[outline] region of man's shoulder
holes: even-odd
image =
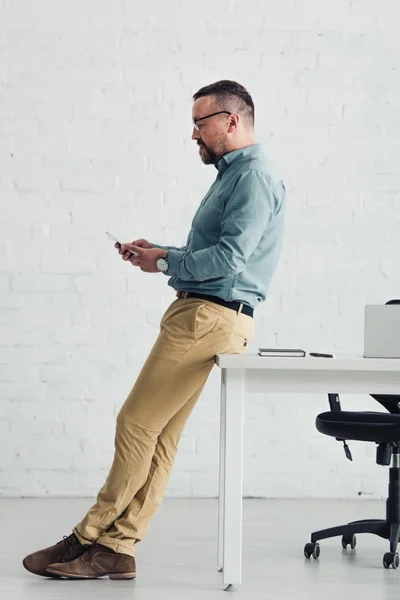
[[[255,178],[263,178],[269,185],[276,186],[282,179],[280,173],[272,163],[267,158],[255,157],[250,160],[245,161],[241,164],[236,166],[238,167],[236,171],[231,174],[237,181],[247,175],[252,176]]]

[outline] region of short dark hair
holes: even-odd
[[[254,128],[255,110],[253,101],[250,94],[245,87],[234,81],[228,80],[222,80],[201,88],[193,96],[194,101],[201,97],[212,96],[215,98],[215,105],[220,110],[227,109],[242,115],[246,123],[252,128]]]

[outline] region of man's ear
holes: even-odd
[[[240,116],[235,113],[232,113],[229,117],[229,126],[228,131],[230,131],[232,132],[238,128]]]

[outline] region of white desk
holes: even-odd
[[[221,368],[221,411],[220,434],[219,500],[218,511],[218,569],[223,572],[224,589],[228,590],[232,585],[242,583],[242,509],[244,393],[266,392],[321,393],[400,394],[400,359],[376,359],[359,356],[340,356],[333,359],[310,357],[261,357],[256,353],[243,355],[237,354],[224,354],[216,355],[216,365]]]

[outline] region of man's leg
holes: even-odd
[[[179,440],[185,424],[191,413],[203,389],[209,375],[188,401],[172,418],[164,428],[158,438],[147,479],[143,487],[138,491],[125,510],[114,522],[108,531],[101,534],[97,542],[114,549],[120,547],[133,556],[135,555],[135,544],[142,540],[154,515],[158,509],[162,501],[177,452]],[[210,364],[211,371],[214,364]]]
[[[184,425],[200,394],[211,370],[217,353],[239,353],[244,351],[243,338],[250,339],[253,333],[253,320],[245,315],[236,313],[225,307],[192,298],[181,304],[176,300],[168,309],[161,322],[161,332],[133,388],[117,418],[114,461],[106,481],[98,496],[96,503],[73,531],[83,544],[97,541],[119,552],[134,555],[134,543],[141,539],[160,503],[165,490],[176,452],[178,441]]]

